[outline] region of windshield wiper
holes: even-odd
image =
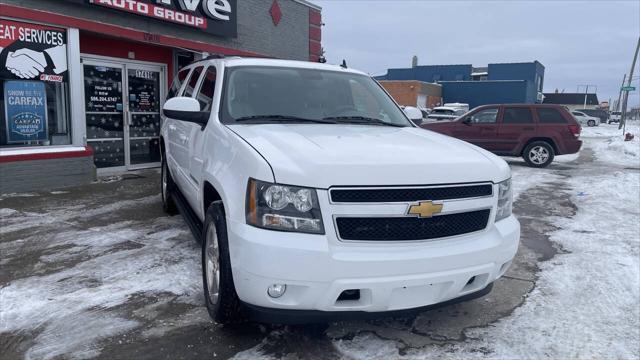
[[[252,115],[235,119],[236,122],[264,121],[271,121],[294,122],[307,122],[329,124],[334,124],[338,123],[329,119],[319,119],[303,118],[294,116],[280,115]]]
[[[380,119],[373,118],[361,116],[338,116],[334,117],[326,117],[322,120],[333,120],[341,122],[339,123],[362,124],[381,125],[385,126],[402,127],[406,127],[405,125],[386,122]]]

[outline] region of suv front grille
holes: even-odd
[[[481,184],[479,185],[472,185],[426,188],[395,188],[373,189],[334,189],[330,190],[331,200],[335,203],[372,203],[405,202],[412,202],[424,200],[445,200],[471,198],[488,196],[492,195],[493,186],[490,184]]]
[[[336,223],[339,237],[343,240],[381,241],[424,240],[460,235],[486,229],[491,210],[486,209],[468,212],[440,215],[429,218],[407,217],[336,217]]]

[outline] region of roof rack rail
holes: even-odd
[[[201,60],[205,60],[220,59],[222,59],[226,57],[224,54],[211,54]]]

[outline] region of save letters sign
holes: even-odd
[[[6,117],[7,143],[22,143],[28,141],[39,141],[48,139],[47,125],[46,94],[45,83],[37,81],[5,81],[4,93]]]
[[[83,2],[88,5],[105,7],[148,17],[163,21],[182,25],[202,30],[215,35],[227,37],[237,37],[237,22],[236,18],[237,0],[70,0],[77,2]]]

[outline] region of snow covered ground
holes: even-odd
[[[435,337],[428,333],[412,331],[425,317],[364,323],[372,327],[358,332],[359,323],[348,325],[346,330],[335,324],[319,330],[314,327],[289,328],[252,325],[223,329],[211,323],[202,304],[199,250],[180,217],[166,217],[161,212],[155,172],[146,179],[114,179],[79,188],[44,193],[14,194],[0,199],[0,358],[144,358],[170,357],[212,358],[236,355],[238,359],[296,357],[373,359],[478,358],[609,358],[636,359],[640,357],[640,128],[635,122],[626,129],[637,137],[626,143],[615,124],[583,129],[584,148],[580,155],[561,155],[547,170],[524,167],[521,160],[511,159],[516,202],[532,198],[532,189],[556,189],[576,208],[574,216],[558,216],[554,210],[543,216],[545,225],[540,225],[558,251],[550,260],[536,263],[535,279],[510,279],[531,285],[509,306],[500,303],[503,292],[495,289],[491,295],[497,306],[509,309],[496,320],[482,320],[482,314],[464,312],[477,304],[451,310],[447,322],[458,323],[466,316],[478,316],[478,325],[464,328],[462,337]],[[541,217],[523,210],[522,216],[529,219]],[[436,322],[430,328],[443,326]]]

